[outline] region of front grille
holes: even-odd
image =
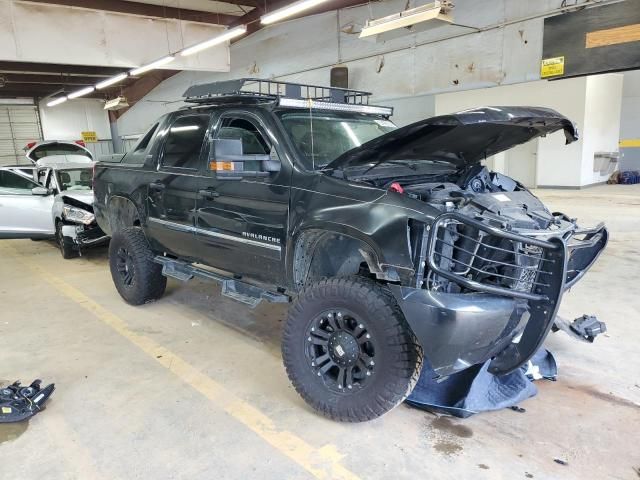
[[[557,268],[556,261],[547,253],[560,247],[557,243],[519,235],[455,213],[447,213],[438,217],[432,226],[430,234],[428,252],[428,262],[432,277],[442,277],[459,285],[463,288],[534,300],[542,300],[546,298],[545,293],[551,285],[550,276]]]

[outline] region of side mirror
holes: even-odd
[[[43,196],[47,196],[51,194],[50,190],[44,187],[35,187],[31,190],[32,194],[32,195]]]
[[[238,139],[213,139],[213,147],[212,158],[209,163],[209,169],[215,171],[219,177],[230,179],[239,179],[245,176],[266,176],[273,172],[278,172],[281,168],[281,164],[279,160],[274,160],[271,155],[265,154],[243,154],[243,150],[242,141]]]

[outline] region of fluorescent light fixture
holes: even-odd
[[[216,45],[223,43],[246,33],[247,29],[246,25],[242,25],[237,27],[236,27],[208,40],[184,49],[181,53],[182,56],[188,56],[209,48]]]
[[[95,87],[91,86],[73,92],[67,95],[69,96],[66,96],[70,99],[74,99],[88,94],[93,92]]]
[[[301,0],[262,16],[260,19],[262,24],[270,24],[294,15],[314,7],[327,1],[328,0]]]
[[[47,103],[48,108],[49,107],[52,107],[60,104],[68,100],[66,96],[62,96],[62,97],[57,98]]]
[[[281,98],[279,101],[279,106],[297,108],[330,110],[361,113],[387,116],[391,116],[393,113],[393,107],[388,107],[352,104],[346,104],[334,102],[325,102],[308,99]]]
[[[452,23],[452,18],[446,14],[446,9],[442,2],[436,1],[434,2],[410,9],[391,15],[377,19],[368,20],[360,33],[359,38],[363,38],[384,33],[402,28],[410,28],[427,21],[436,20],[449,23]],[[436,24],[435,22],[430,22]]]
[[[159,67],[167,64],[173,61],[175,57],[171,55],[155,61],[149,64],[130,70],[129,73],[132,76],[136,76]]]
[[[102,89],[117,83],[127,78],[128,77],[128,73],[124,72],[123,73],[116,75],[96,84],[95,87],[98,90]]]

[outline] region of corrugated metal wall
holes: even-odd
[[[34,105],[0,104],[0,165],[21,164],[27,163],[24,154],[24,148],[28,142],[42,140],[42,133],[39,116],[38,108]]]

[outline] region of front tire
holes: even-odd
[[[294,387],[309,405],[322,414],[334,420],[349,422],[360,422],[377,418],[400,404],[411,392],[420,375],[423,357],[422,350],[406,321],[394,298],[386,288],[368,279],[354,277],[323,280],[304,289],[291,306],[283,334],[282,351],[286,371]]]
[[[64,236],[62,228],[63,224],[59,219],[56,223],[56,242],[60,249],[62,255],[64,259],[70,259],[79,256],[79,253],[72,238]]]
[[[139,305],[156,300],[164,294],[167,280],[162,274],[162,266],[153,261],[154,255],[141,228],[137,227],[130,227],[114,232],[109,247],[109,262],[112,278],[119,293],[126,302],[132,305]]]

